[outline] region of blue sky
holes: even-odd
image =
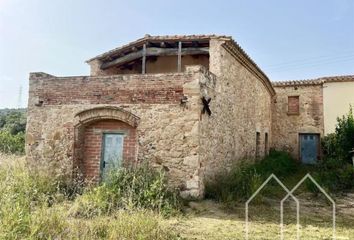
[[[212,34],[231,35],[265,72],[271,80],[281,80],[314,78],[322,76],[354,74],[354,0],[308,0],[284,1],[278,0],[220,1],[162,1],[64,0],[0,0],[0,108],[9,107],[26,106],[28,94],[28,73],[35,71],[41,71],[60,76],[71,75],[89,75],[89,69],[84,61],[100,53],[148,34],[154,35],[177,34]],[[22,86],[21,102],[19,105],[19,90]]]

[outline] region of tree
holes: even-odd
[[[349,162],[351,162],[351,153],[349,153],[353,150],[354,146],[354,121],[353,110],[351,106],[348,114],[337,119],[337,124],[335,132],[336,136],[337,146],[336,152],[337,150],[337,155],[343,159]]]
[[[353,110],[350,105],[349,113],[337,119],[337,123],[334,134],[329,134],[322,140],[323,146],[323,151],[326,158],[334,158],[340,161],[351,163],[352,162],[351,157],[351,152],[354,147],[354,119]]]

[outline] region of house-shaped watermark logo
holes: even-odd
[[[306,174],[290,191],[274,174],[271,174],[263,183],[253,194],[247,201],[245,204],[245,240],[249,240],[249,205],[251,202],[259,193],[270,181],[274,179],[283,189],[287,193],[285,197],[281,200],[280,205],[280,240],[284,240],[284,202],[290,197],[295,201],[296,205],[296,239],[299,240],[300,238],[300,202],[293,194],[303,183],[304,181],[308,179],[317,187],[319,191],[323,193],[326,198],[328,199],[332,206],[332,239],[335,240],[336,238],[336,206],[334,201],[326,192],[315,180],[310,174]]]

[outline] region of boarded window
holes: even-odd
[[[260,134],[258,131],[256,134],[256,158],[258,159],[260,156]]]
[[[268,133],[265,133],[265,140],[264,138],[265,144],[265,155],[268,155]]]
[[[299,114],[299,96],[289,96],[288,99],[288,114]]]

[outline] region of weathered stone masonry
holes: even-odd
[[[102,134],[109,132],[118,132],[124,135],[123,157],[124,165],[134,164],[146,160],[152,164],[165,170],[172,186],[180,188],[183,197],[202,197],[204,192],[204,182],[221,170],[244,159],[251,160],[266,155],[271,146],[280,146],[280,142],[273,136],[274,128],[279,128],[282,120],[275,124],[273,115],[278,109],[273,103],[275,99],[275,92],[268,78],[239,46],[230,37],[209,35],[193,36],[169,36],[155,37],[147,36],[132,43],[100,55],[88,61],[91,67],[91,76],[67,77],[57,77],[44,73],[31,73],[30,78],[26,151],[29,160],[43,164],[51,161],[72,163],[74,167],[78,167],[87,179],[99,180],[102,149]],[[209,101],[210,114],[202,112],[203,107],[202,98]],[[188,66],[190,63],[199,66]]]
[[[107,128],[113,129],[130,130],[128,145],[129,149],[127,154],[130,162],[148,159],[155,164],[164,166],[170,176],[171,183],[179,187],[183,190],[194,191],[195,195],[199,194],[200,185],[199,176],[198,138],[199,104],[199,90],[194,90],[198,85],[200,73],[198,72],[166,74],[98,77],[55,77],[44,74],[32,74],[30,80],[30,98],[28,111],[27,148],[27,155],[34,161],[46,160],[52,156],[52,151],[56,152],[57,161],[68,159],[83,167],[84,172],[87,177],[98,177],[99,162],[98,153],[100,146],[100,138],[96,136],[97,143],[92,142],[92,130],[96,128],[96,134]],[[133,123],[128,119],[114,119],[114,113],[105,114],[101,111],[109,111],[128,112],[137,117]],[[90,110],[92,117],[87,121],[80,120],[81,111]],[[181,104],[182,96],[188,96],[188,103]],[[91,138],[82,139],[82,135],[87,138],[91,133]]]
[[[308,84],[310,83],[300,84],[276,83],[274,85],[277,93],[273,110],[273,144],[274,148],[290,152],[294,158],[299,159],[299,134],[318,134],[322,137],[324,133],[323,102],[323,94],[322,83],[318,82],[319,83]],[[293,97],[298,97],[298,113],[294,114],[291,108],[295,108],[289,104],[288,99]]]
[[[200,126],[200,157],[204,164],[206,177],[211,177],[220,170],[227,169],[231,165],[237,163],[241,160],[251,160],[255,158],[256,154],[256,139],[257,131],[260,135],[260,156],[266,155],[268,151],[265,147],[265,135],[268,134],[268,141],[271,142],[271,106],[274,93],[269,81],[252,62],[248,61],[242,53],[238,50],[234,44],[227,41],[211,40],[210,55],[210,71],[214,73],[215,77],[210,80],[206,78],[202,88],[202,93],[212,98],[211,110],[213,114],[209,117],[203,115]],[[256,73],[262,76],[257,77]]]

